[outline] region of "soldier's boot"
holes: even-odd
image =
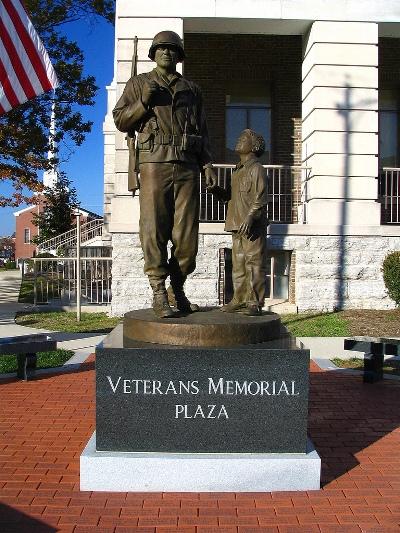
[[[256,303],[248,303],[244,312],[245,315],[250,316],[261,316],[262,314],[262,308]]]
[[[246,303],[237,301],[238,300],[232,299],[230,302],[224,305],[220,308],[220,311],[230,313],[239,312],[246,307]]]
[[[153,291],[153,303],[152,305],[154,312],[158,318],[170,318],[174,316],[174,313],[169,304],[167,292],[165,286],[165,280],[157,278],[150,278],[149,280],[151,287]]]
[[[183,286],[186,279],[186,277],[180,278],[176,278],[173,276],[171,276],[171,285],[169,286],[167,291],[169,304],[177,309],[182,312],[191,313],[201,310],[197,304],[191,303],[185,294]]]

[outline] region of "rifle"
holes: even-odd
[[[134,131],[128,133],[126,137],[129,152],[128,171],[128,190],[132,192],[134,197],[137,189],[139,189],[140,184],[139,181],[139,175],[138,154],[136,133]],[[136,35],[134,38],[134,50],[132,59],[131,76],[137,76],[137,66],[138,58],[137,54],[138,44],[138,38]]]

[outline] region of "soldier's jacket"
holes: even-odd
[[[267,213],[267,205],[268,199],[267,174],[265,169],[257,159],[251,159],[243,164],[238,164],[232,174],[231,187],[226,190],[218,186],[213,192],[218,198],[224,201],[229,201],[228,206],[225,227],[225,231],[237,231],[242,223],[248,215],[252,216],[254,221],[252,232],[260,233],[265,232],[268,224]]]
[[[203,106],[200,88],[194,83],[185,79],[177,72],[170,82],[163,78],[155,68],[150,72],[135,76],[128,80],[122,95],[113,111],[114,120],[117,128],[132,137],[138,131],[139,163],[180,161],[203,166],[211,161],[208,133]],[[151,101],[148,109],[143,105],[141,97],[144,84],[153,80],[162,88],[156,92]]]

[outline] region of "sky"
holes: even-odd
[[[96,79],[96,83],[99,88],[93,107],[85,107],[79,108],[85,120],[91,120],[93,124],[91,133],[87,135],[83,145],[74,148],[75,152],[70,156],[68,161],[61,166],[76,189],[82,207],[101,215],[103,211],[103,139],[102,126],[106,110],[107,97],[106,92],[106,86],[110,84],[113,76],[114,48],[114,26],[97,17],[95,23],[89,25],[82,21],[65,25],[64,32],[71,40],[75,40],[84,53],[85,59],[85,74],[92,74]],[[0,236],[11,235],[15,230],[15,219],[13,212],[25,208],[26,204],[22,204],[17,208],[7,208],[0,207]],[[0,193],[6,194],[12,189],[6,182],[0,182]]]

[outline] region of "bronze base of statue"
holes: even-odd
[[[278,314],[265,312],[259,316],[249,316],[239,313],[229,314],[220,312],[218,308],[208,309],[204,308],[196,313],[176,313],[176,317],[169,318],[165,320],[156,317],[152,309],[147,309],[131,311],[124,315],[123,333],[124,339],[156,344],[178,346],[230,347],[252,344],[256,344],[279,338],[286,333]]]

